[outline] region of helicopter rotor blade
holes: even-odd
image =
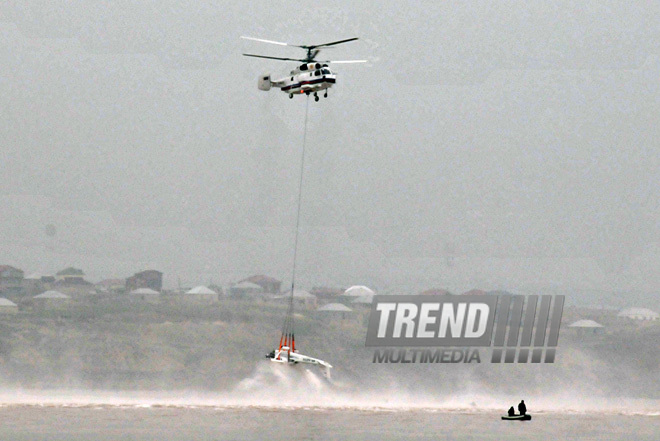
[[[325,60],[327,61],[322,61],[322,63],[342,64],[362,63],[365,63],[369,61],[367,60],[339,60],[335,61],[329,60]]]
[[[271,59],[285,61],[300,61],[304,62],[306,60],[300,59],[286,58],[282,57],[262,56],[264,55],[249,54],[243,53],[244,56],[260,58]]]
[[[240,38],[244,39],[249,40],[267,43],[284,46],[301,47],[305,47],[303,46],[290,44],[288,43],[270,40],[256,38],[252,37],[242,36]]]
[[[322,44],[310,46],[298,46],[308,49],[312,49],[330,46],[348,42],[358,40],[358,37],[353,37],[355,38],[351,38]]]

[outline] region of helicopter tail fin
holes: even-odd
[[[271,87],[271,78],[269,74],[265,74],[261,76],[260,75],[258,82],[258,88],[261,90],[265,91],[269,91]]]

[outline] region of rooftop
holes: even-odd
[[[451,295],[451,294],[448,290],[439,288],[433,288],[424,291],[419,294],[422,295]]]
[[[0,265],[0,272],[6,271],[8,270],[12,270],[21,271],[16,268],[12,266],[8,265]]]
[[[325,305],[317,309],[317,311],[334,312],[352,312],[352,309],[351,309],[346,306],[342,304],[336,303],[331,303],[326,305]]]
[[[72,267],[68,267],[56,273],[57,276],[84,276],[84,272],[80,269],[79,269]]]
[[[636,317],[659,318],[660,314],[656,312],[646,308],[635,307],[631,307],[622,310],[616,315],[619,317]]]
[[[243,289],[261,290],[262,286],[258,285],[258,284],[246,281],[242,281],[234,285],[232,288]]]
[[[357,297],[352,300],[351,299],[351,303],[356,304],[372,304],[373,302],[373,295],[367,295],[363,296]]]
[[[217,295],[218,294],[214,291],[205,286],[197,286],[187,291],[186,294],[197,295],[209,295],[209,294],[213,295]]]
[[[264,275],[254,275],[240,281],[239,283],[242,282],[249,282],[257,284],[264,284],[281,283],[280,281],[272,277]]]
[[[486,291],[478,289],[472,289],[470,290],[465,292],[461,295],[485,295],[486,293]]]
[[[57,291],[53,290],[49,290],[34,297],[34,299],[68,299],[71,298],[67,295]]]
[[[17,306],[15,303],[5,298],[0,298],[0,306],[13,306],[11,307]]]
[[[121,286],[125,285],[125,280],[123,279],[106,279],[96,283],[96,286],[110,287],[117,286]]]
[[[603,328],[604,326],[592,320],[584,319],[575,322],[569,325],[568,327],[573,328]]]
[[[316,296],[303,289],[295,289],[294,292],[293,297],[296,298],[316,298]],[[285,294],[285,298],[286,297],[290,296],[291,292],[290,290]]]
[[[132,277],[138,277],[144,275],[162,275],[163,273],[159,271],[155,270],[146,270],[139,272],[135,273]]]
[[[130,294],[135,295],[158,295],[161,294],[157,291],[153,290],[149,288],[140,288],[134,290],[130,292]]]
[[[358,297],[368,295],[374,295],[375,293],[373,290],[365,286],[359,285],[355,285],[357,286],[352,286],[345,290],[343,295],[347,296],[351,296]]]

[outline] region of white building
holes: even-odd
[[[293,300],[297,308],[311,309],[315,309],[317,306],[317,297],[309,292],[305,290],[301,289],[294,289]],[[291,291],[289,291],[279,298],[284,300],[288,300],[291,295]]]
[[[321,318],[322,317],[333,319],[339,318],[344,319],[349,315],[353,313],[352,309],[342,304],[338,303],[331,303],[323,306],[317,309],[317,312]]]
[[[218,302],[218,293],[205,286],[198,286],[189,290],[183,294],[183,298],[185,301],[189,301],[197,303],[210,304]]]
[[[362,296],[354,298],[350,303],[354,305],[369,306],[373,303],[373,295],[364,295],[366,296]]]
[[[42,309],[61,309],[65,308],[70,304],[71,298],[70,296],[54,290],[50,290],[33,297],[34,302],[37,306]]]
[[[243,281],[230,287],[230,295],[236,297],[240,298],[245,297],[250,297],[264,292],[263,288],[258,284],[246,281]]]
[[[605,327],[598,323],[593,320],[586,319],[582,319],[575,322],[567,326],[576,330],[580,334],[590,332],[596,333],[601,331]]]
[[[134,290],[129,293],[130,298],[135,300],[142,301],[149,303],[158,303],[160,299],[160,294],[159,292],[149,288],[140,288]]]
[[[636,320],[657,320],[660,316],[657,312],[651,310],[646,308],[631,307],[621,310],[617,315],[617,317],[622,318]]]
[[[18,306],[13,302],[5,298],[0,298],[0,314],[14,314],[18,313]]]
[[[371,289],[365,286],[359,285],[355,285],[357,286],[352,286],[345,290],[344,296],[356,297],[371,296],[375,295],[375,292]]]

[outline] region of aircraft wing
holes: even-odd
[[[298,363],[313,364],[322,366],[326,368],[332,368],[332,365],[322,360],[301,354],[297,353],[290,353],[291,360]]]

